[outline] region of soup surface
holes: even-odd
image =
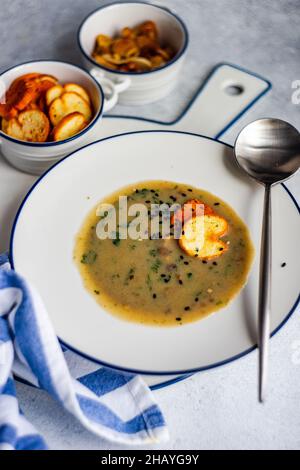
[[[103,200],[99,204],[108,203],[119,209],[119,196],[127,196],[128,209],[132,204],[141,203],[146,205],[149,213],[152,204],[166,203],[170,206],[175,202],[181,205],[192,199],[198,199],[212,208],[215,214],[226,219],[228,226],[227,233],[220,239],[229,246],[222,254],[211,259],[203,259],[192,256],[183,251],[178,242],[172,235],[166,239],[131,239],[120,239],[118,226],[115,239],[99,239],[95,229],[101,218],[97,213],[98,206],[89,213],[77,236],[74,253],[74,257],[86,288],[104,309],[126,320],[147,324],[161,326],[181,325],[201,318],[226,306],[245,284],[253,257],[253,247],[247,227],[230,206],[215,196],[203,190],[184,184],[162,181],[147,181],[124,188]],[[128,218],[128,224],[135,218],[132,216]]]

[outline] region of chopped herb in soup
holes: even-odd
[[[134,221],[135,216],[129,215],[126,225],[117,218],[113,237],[104,239],[98,238],[97,225],[105,216],[100,216],[96,207],[88,215],[77,237],[74,256],[85,286],[98,303],[107,311],[126,320],[152,325],[165,326],[179,325],[198,320],[226,306],[245,284],[247,279],[253,257],[253,248],[247,227],[231,207],[219,198],[205,191],[188,185],[162,181],[149,181],[125,188],[103,200],[100,204],[110,204],[118,212],[120,201],[119,196],[127,196],[128,213],[134,204],[144,204],[148,223],[141,236],[134,240],[130,235],[126,238],[122,235]],[[153,210],[154,204],[170,208],[177,204],[177,210],[170,214],[168,234],[164,232],[164,215]],[[176,223],[180,220],[187,205],[191,208],[191,215],[181,226],[180,237],[175,237]],[[202,208],[202,213],[196,215],[197,202]],[[157,227],[157,231],[153,233],[151,222]],[[187,234],[191,232],[197,235],[189,239]],[[198,230],[196,223],[198,219],[201,223]]]

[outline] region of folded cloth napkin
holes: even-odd
[[[48,449],[44,440],[24,416],[18,405],[12,373],[13,362],[17,361],[29,370],[29,374],[34,376],[39,387],[45,390],[80,421],[86,428],[101,437],[115,442],[134,445],[165,441],[169,436],[163,416],[147,386],[139,376],[119,373],[103,367],[77,380],[71,377],[61,348],[41,299],[33,287],[10,267],[9,258],[5,255],[0,255],[0,450],[9,449]]]

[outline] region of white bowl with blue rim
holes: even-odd
[[[84,145],[95,140],[99,127],[104,109],[108,109],[114,105],[116,101],[116,93],[112,93],[110,99],[104,101],[104,95],[101,86],[90,74],[80,67],[65,62],[57,61],[43,61],[45,60],[24,63],[11,68],[0,75],[1,89],[1,99],[14,80],[24,74],[32,72],[36,72],[53,75],[62,83],[73,82],[83,86],[89,93],[93,107],[94,116],[90,123],[80,132],[73,136],[65,140],[54,142],[29,142],[16,139],[8,135],[0,130],[0,145],[1,151],[7,161],[19,170],[34,174],[41,174],[53,164],[71,152]]]
[[[260,246],[263,186],[246,177],[235,164],[232,147],[214,139],[184,132],[153,130],[118,135],[90,144],[76,151],[54,166],[36,182],[23,201],[13,225],[10,248],[12,266],[37,288],[43,299],[57,335],[68,348],[93,362],[124,371],[158,376],[185,375],[201,370],[207,370],[230,362],[247,354],[257,346],[257,298],[259,274],[259,256],[256,257],[246,286],[225,308],[196,322],[166,328],[130,322],[111,314],[98,304],[85,288],[73,257],[75,239],[85,217],[99,201],[120,188],[146,180],[166,180],[184,183],[209,191],[228,202],[248,226],[257,254]],[[296,249],[300,235],[299,206],[284,185],[276,185],[273,195],[273,252],[272,256],[271,329],[273,335],[283,326],[299,303],[300,251]]]
[[[175,88],[185,57],[188,44],[188,33],[184,22],[173,11],[161,6],[138,2],[114,3],[100,8],[88,15],[82,23],[78,31],[78,44],[82,54],[84,65],[100,82],[104,78],[112,80],[119,94],[119,103],[126,105],[141,105],[151,103],[161,99],[168,95]],[[149,19],[157,24],[159,36],[159,41],[172,47],[176,54],[167,64],[154,70],[141,72],[127,72],[110,69],[97,63],[92,57],[95,42],[97,35],[102,34],[114,37],[124,26],[133,27]]]

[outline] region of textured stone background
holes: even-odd
[[[300,340],[300,317],[296,312],[288,323],[271,341],[270,382],[269,398],[265,406],[259,406],[256,401],[257,354],[253,353],[238,361],[216,370],[199,374],[185,381],[162,390],[155,392],[168,421],[171,434],[167,449],[300,449],[300,365],[292,363],[293,343]],[[146,117],[171,119],[177,115],[197,89],[202,79],[215,64],[222,61],[229,61],[261,74],[273,82],[273,90],[236,124],[222,139],[232,143],[239,129],[252,119],[265,116],[274,116],[288,120],[299,128],[300,105],[293,105],[291,101],[291,82],[300,78],[300,0],[160,0],[162,4],[176,9],[186,23],[190,32],[191,39],[186,68],[176,92],[158,104],[139,109],[138,114]],[[110,2],[91,0],[25,0],[1,0],[0,19],[1,71],[18,63],[34,59],[62,59],[77,63],[80,59],[76,41],[76,31],[83,17],[98,6]],[[100,440],[87,432],[42,392],[18,384],[18,392],[22,408],[35,425],[45,436],[51,448],[60,449],[108,449],[117,447]],[[287,184],[300,197],[300,178],[296,177]],[[136,114],[137,112],[123,106],[115,110],[119,114]]]

